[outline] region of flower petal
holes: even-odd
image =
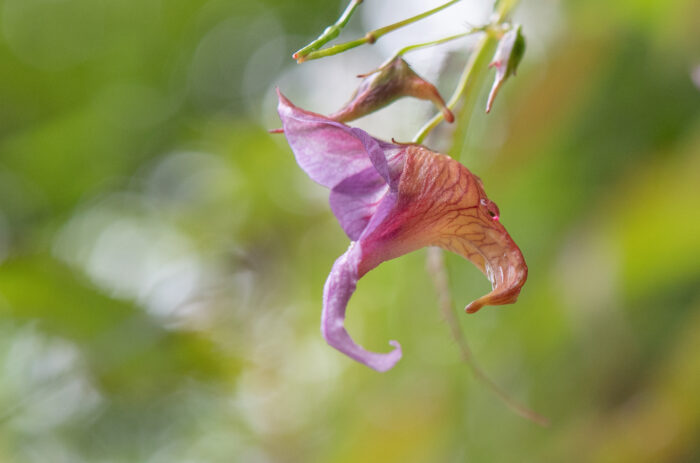
[[[379,219],[379,213],[372,219],[359,241],[363,250],[362,260],[358,263],[359,277],[381,263],[426,246],[435,245],[463,256],[473,262],[492,282],[493,291],[468,305],[467,311],[473,313],[485,305],[500,305],[514,302],[527,278],[527,267],[520,251],[494,213],[495,205],[487,198],[480,180],[461,164],[446,156],[432,152],[422,147],[414,146],[407,149],[405,165],[396,198],[391,202],[388,194],[384,201],[389,210]]]
[[[357,240],[367,226],[368,222],[375,213],[378,205],[386,194],[389,188],[387,184],[374,168],[370,167],[342,181],[331,190],[329,200],[331,208],[345,232],[352,241]]]
[[[321,331],[328,344],[350,357],[378,371],[382,372],[391,369],[402,356],[402,349],[397,341],[389,341],[395,350],[385,354],[369,352],[355,343],[346,330],[344,326],[345,313],[348,302],[355,290],[358,277],[358,265],[362,252],[360,244],[352,242],[347,252],[337,259],[329,275],[324,288],[324,304],[321,325]]]
[[[331,208],[338,219],[343,229],[351,240],[357,240],[375,211],[384,193],[390,189],[397,189],[404,156],[403,147],[384,142],[373,138],[360,129],[352,128],[323,116],[303,110],[295,106],[279,92],[279,111],[284,127],[284,132],[299,164],[313,180],[332,189],[330,197]]]
[[[315,181],[327,187],[332,188],[343,180],[369,167],[373,166],[386,183],[393,188],[397,186],[400,173],[390,167],[388,159],[396,157],[402,147],[375,139],[360,129],[352,128],[321,115],[306,111],[293,105],[287,98],[278,91],[279,100],[278,111],[283,124],[283,130],[300,166]]]

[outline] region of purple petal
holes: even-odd
[[[373,166],[385,181],[395,190],[400,176],[400,170],[390,168],[388,158],[393,158],[402,147],[375,139],[361,129],[352,128],[321,115],[306,111],[295,106],[278,90],[279,102],[278,111],[283,124],[284,132],[299,164],[312,179],[325,186],[331,188],[344,179],[355,174],[368,167]]]
[[[296,107],[279,92],[279,113],[282,120],[285,134],[299,164],[313,180],[332,189],[330,197],[331,207],[342,227],[351,240],[358,239],[388,188],[396,192],[405,156],[403,147],[375,139],[362,130],[350,127]]]
[[[324,304],[321,325],[321,331],[328,344],[350,357],[378,371],[383,372],[392,368],[402,356],[402,349],[397,341],[389,341],[395,349],[385,354],[369,352],[354,342],[344,327],[345,312],[349,299],[355,290],[358,277],[358,266],[361,259],[362,251],[360,243],[351,243],[348,250],[336,260],[324,287]]]
[[[372,164],[376,170],[390,187],[393,191],[397,191],[400,174],[400,169],[391,169],[389,163],[388,158],[401,149],[399,146],[391,144],[375,139],[361,129],[353,127],[352,128],[342,125],[344,129],[350,132],[360,140]]]
[[[280,93],[278,110],[282,121],[285,135],[300,167],[315,181],[329,188],[333,187],[346,178],[371,167],[372,164],[361,141],[349,131],[342,128],[342,124],[330,121],[323,116],[314,114],[300,109],[293,105]]]
[[[329,200],[331,208],[348,237],[354,241],[358,240],[365,229],[371,217],[375,214],[377,207],[387,192],[389,187],[375,169],[371,167],[342,181],[331,190]]]

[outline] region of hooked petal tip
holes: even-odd
[[[345,253],[337,259],[329,275],[324,288],[324,304],[321,325],[322,334],[329,345],[351,358],[379,372],[383,372],[392,368],[402,358],[402,350],[400,344],[395,340],[388,343],[395,348],[387,353],[379,353],[371,352],[356,344],[344,327],[345,313],[349,300],[355,290],[359,272],[358,268],[362,258],[362,249],[359,243],[353,242]]]
[[[493,290],[489,293],[468,304],[465,308],[466,313],[470,314],[475,313],[483,307],[489,305],[500,305],[511,304],[517,301],[519,295],[522,287],[527,279],[528,270],[526,265],[519,250],[514,250],[509,258],[502,262],[493,262],[496,266],[495,270],[487,271],[487,274],[493,286]]]
[[[443,116],[445,120],[449,123],[453,123],[455,119],[454,115],[450,109],[446,106],[443,109]]]

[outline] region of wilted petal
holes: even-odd
[[[303,110],[293,105],[279,92],[279,113],[283,124],[284,132],[299,164],[313,180],[331,189],[331,206],[343,229],[351,240],[356,240],[373,214],[384,193],[390,188],[397,189],[403,160],[403,148],[375,139],[362,130],[329,120],[327,117]]]
[[[350,133],[340,128],[341,124],[330,121],[326,117],[303,110],[291,104],[279,91],[279,102],[278,111],[283,124],[284,133],[295,155],[298,164],[313,180],[327,187],[331,188],[346,178],[371,167],[372,163],[361,141]]]
[[[384,354],[369,352],[354,342],[344,327],[345,312],[349,299],[355,290],[358,277],[358,265],[361,259],[362,250],[359,244],[353,242],[345,254],[339,257],[333,266],[324,288],[324,300],[321,327],[322,333],[328,344],[352,358],[378,371],[382,372],[391,369],[402,356],[401,346],[395,341],[388,342],[395,348],[391,352]]]
[[[382,262],[426,246],[438,246],[461,255],[473,262],[487,277],[492,283],[492,292],[467,305],[467,311],[473,313],[485,305],[500,305],[515,302],[527,276],[527,267],[520,251],[500,222],[495,205],[487,198],[480,180],[465,167],[447,156],[435,153],[419,146],[409,146],[406,151],[406,159],[395,203],[388,213],[377,223],[371,222],[360,238],[364,254],[358,268],[361,276]]]
[[[375,214],[377,206],[390,188],[373,167],[371,167],[345,179],[334,187],[331,191],[329,201],[332,210],[346,233],[351,240],[357,240],[365,229],[371,217]]]

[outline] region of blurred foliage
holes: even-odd
[[[318,331],[322,286],[331,264],[348,244],[326,204],[326,193],[299,171],[283,139],[267,135],[264,111],[270,111],[269,91],[293,65],[289,55],[333,21],[343,2],[202,0],[0,0],[0,462],[425,462],[500,461],[688,462],[700,460],[700,93],[689,75],[700,62],[700,9],[696,0],[553,2],[560,15],[541,19],[536,15],[545,0],[522,0],[524,35],[555,20],[559,30],[539,52],[527,53],[516,77],[504,88],[491,115],[478,112],[462,121],[449,152],[481,177],[530,266],[530,278],[517,305],[459,317],[480,363],[506,390],[552,419],[552,426],[544,430],[513,415],[471,376],[440,317],[422,251],[385,264],[363,279],[349,309],[349,329],[367,348],[381,350],[388,338],[401,340],[406,356],[393,371],[380,375],[327,348]],[[474,268],[453,255],[448,261],[455,300],[462,305],[487,290],[487,282]],[[330,94],[337,90],[330,80],[323,88],[291,88],[291,92]],[[444,131],[428,143],[450,139]]]

